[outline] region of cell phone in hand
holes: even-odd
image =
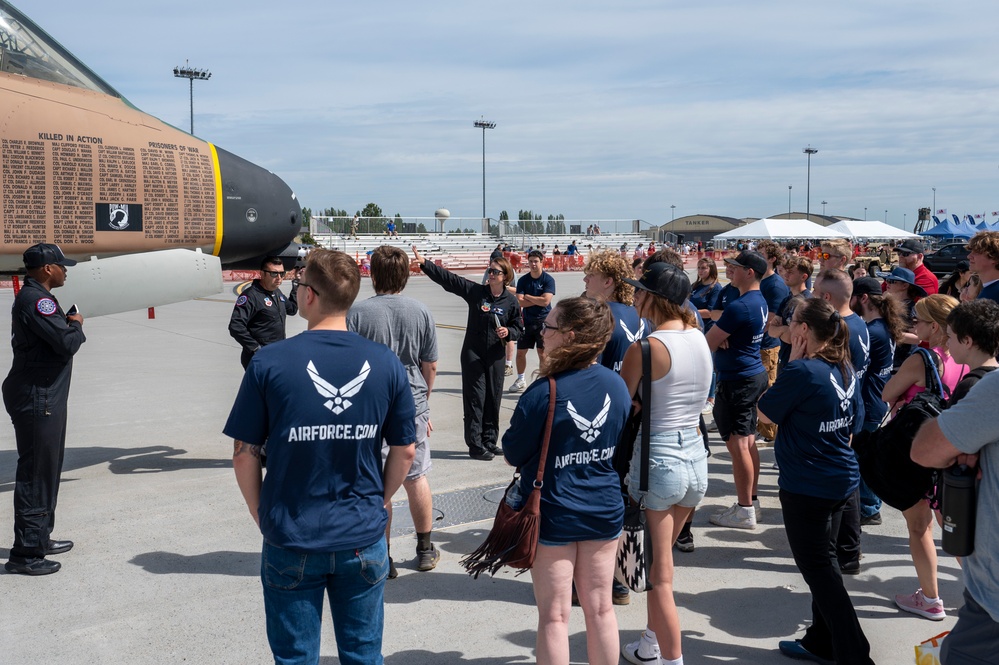
[[[70,316],[79,314],[79,310],[77,304],[74,303],[69,309],[67,312],[67,316]]]

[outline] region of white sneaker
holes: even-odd
[[[511,365],[505,365],[504,375],[507,376],[512,376],[513,374],[513,366]]]
[[[722,513],[710,516],[709,521],[713,524],[725,527],[745,529],[753,529],[757,526],[757,522],[755,512],[752,507],[744,507],[734,504],[732,508]]]
[[[710,414],[713,412],[714,404],[713,402],[707,401],[702,409],[702,414]]]
[[[627,644],[622,647],[622,655],[627,661],[636,665],[658,665],[660,662],[660,649],[658,643],[649,639],[646,631],[643,631],[639,640]]]
[[[523,391],[526,387],[526,383],[524,379],[518,378],[511,386],[509,389],[509,392],[514,393],[518,393]]]

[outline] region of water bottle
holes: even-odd
[[[976,485],[977,469],[961,464],[952,466],[943,472],[942,502],[941,509],[943,518],[942,533],[942,546],[944,551],[955,556],[967,556],[973,553],[976,515]]]

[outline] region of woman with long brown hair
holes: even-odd
[[[859,486],[860,476],[858,460],[851,447],[852,435],[860,430],[861,420],[855,417],[862,405],[860,382],[851,365],[849,350],[850,331],[844,318],[827,301],[813,297],[795,308],[790,327],[792,349],[790,360],[773,385],[759,401],[759,420],[778,424],[775,453],[779,467],[778,484],[786,534],[793,558],[812,594],[812,622],[802,639],[781,641],[778,646],[781,653],[795,659],[854,665],[871,665],[870,648],[844,584],[835,550],[831,545],[847,501]]]
[[[571,610],[573,581],[584,613],[589,663],[606,665],[617,664],[619,639],[612,601],[612,585],[615,557],[624,514],[619,477],[613,465],[613,453],[632,404],[624,383],[617,374],[596,362],[610,336],[614,321],[607,303],[584,296],[562,299],[547,316],[543,326],[546,352],[537,380],[522,394],[503,439],[503,453],[508,463],[519,468],[522,480],[508,493],[507,502],[518,509],[532,489],[537,474],[550,392],[549,376],[555,379],[556,403],[541,491],[539,544],[531,576],[538,610],[537,663],[568,665],[569,661],[568,623]]]

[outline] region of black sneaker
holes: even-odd
[[[675,545],[678,550],[686,553],[693,552],[695,549],[694,541],[692,533],[689,530],[685,532],[681,532],[677,538]]]
[[[882,517],[880,512],[877,512],[867,517],[861,517],[860,522],[861,526],[869,526],[867,525],[876,526],[882,524]]]
[[[389,556],[389,569],[387,579],[396,579],[398,576],[398,572],[395,566],[393,559]]]
[[[490,461],[494,459],[495,455],[492,451],[485,449],[469,449],[469,457],[476,460],[485,461]]]
[[[430,549],[426,550],[417,550],[417,561],[418,559],[417,569],[424,572],[432,570],[435,568],[440,559],[440,552],[432,543]]]

